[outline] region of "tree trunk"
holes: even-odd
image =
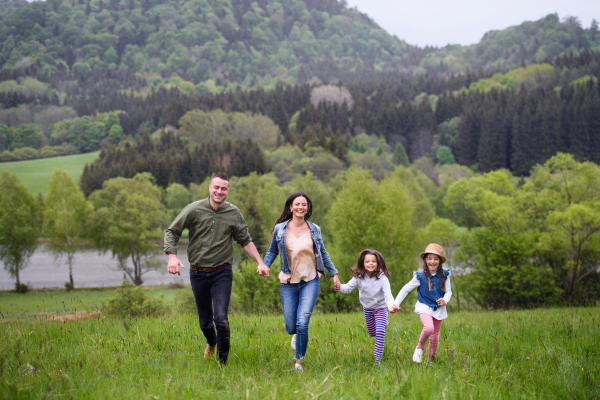
[[[67,254],[68,259],[69,269],[69,276],[70,282],[73,288],[74,288],[73,268],[73,264],[74,254],[70,253]]]

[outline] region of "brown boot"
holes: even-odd
[[[216,344],[215,346],[211,346],[207,344],[207,346],[204,352],[204,358],[206,359],[210,359],[214,358],[216,351]]]

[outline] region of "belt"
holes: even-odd
[[[204,272],[213,272],[215,271],[223,268],[230,265],[230,263],[225,263],[225,264],[215,267],[210,268],[196,267],[192,265],[190,265],[190,269],[195,271]]]

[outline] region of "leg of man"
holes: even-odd
[[[222,364],[226,364],[230,347],[230,331],[228,319],[228,309],[231,296],[233,275],[231,265],[210,273],[212,282],[211,293],[213,299],[214,313],[214,322],[217,332],[216,341],[217,339],[218,361]]]
[[[432,318],[434,330],[429,339],[429,357],[431,360],[435,357],[437,350],[438,346],[441,327],[443,320],[439,320],[434,318]]]
[[[281,299],[285,325],[286,332],[291,335],[296,334],[296,318],[298,306],[298,296],[299,284],[291,284],[289,283],[285,284],[281,283],[280,286],[280,295]]]
[[[320,281],[318,277],[308,282],[304,282],[302,281],[299,283],[300,287],[298,298],[298,304],[296,324],[297,335],[296,350],[296,360],[300,360],[304,359],[309,338],[308,333],[310,318],[319,293]]]
[[[420,336],[418,347],[420,349],[424,349],[428,339],[433,332],[434,331],[433,318],[432,316],[426,313],[419,314],[421,320],[423,324],[423,329]]]
[[[191,270],[190,271],[190,280],[197,308],[199,320],[199,326],[207,340],[207,344],[212,347],[217,346],[217,341],[215,329],[213,323],[213,300],[211,292],[211,282],[207,273]]]
[[[373,311],[376,327],[376,340],[374,353],[376,362],[380,362],[383,354],[385,343],[386,329],[388,316],[387,315],[387,307],[383,307]]]
[[[364,315],[367,328],[369,336],[374,337],[376,334],[376,327],[374,314],[373,310],[363,308]]]

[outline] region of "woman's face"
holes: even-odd
[[[430,273],[434,274],[437,270],[440,263],[440,257],[434,254],[427,254],[425,258],[425,261],[429,269]]]
[[[306,198],[300,196],[296,198],[295,198],[292,203],[290,207],[290,211],[291,210],[294,217],[304,219],[305,216],[308,209],[308,204]]]

